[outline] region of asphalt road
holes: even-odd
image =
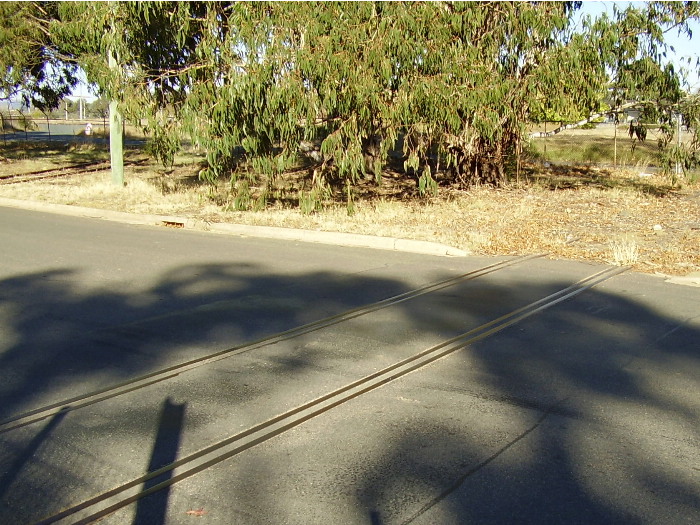
[[[104,523],[344,523],[700,523],[700,290],[629,272],[612,276],[575,296],[537,303],[542,310],[523,310],[606,267],[545,259],[442,257],[231,236],[134,225],[0,208],[0,420],[0,523],[32,523],[134,480],[134,501],[105,517]],[[189,476],[187,463],[152,479],[138,480],[165,465],[191,457],[206,448],[448,340],[477,329],[453,353],[374,388],[269,438],[244,437],[242,449]],[[216,353],[220,358],[154,378],[153,383],[82,407],[75,397]],[[457,276],[464,276],[444,288],[344,317],[304,332],[296,328]],[[54,411],[13,429],[9,419],[53,404]],[[61,522],[73,523],[96,512],[92,507],[69,515]],[[501,261],[509,263],[480,274],[467,274]],[[138,499],[159,482],[165,488]]]

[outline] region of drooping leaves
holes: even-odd
[[[644,107],[643,119],[669,123],[682,98],[677,72],[665,61],[664,30],[688,31],[687,19],[699,17],[697,4],[657,1],[573,26],[579,2],[286,2],[78,2],[60,4],[46,26],[64,56],[77,57],[82,67],[106,96],[118,99],[126,116],[143,123],[153,133],[152,151],[168,162],[181,134],[206,151],[205,178],[231,177],[242,198],[251,184],[266,184],[294,167],[307,166],[313,195],[328,195],[328,184],[335,184],[351,195],[351,186],[364,177],[380,182],[389,159],[395,159],[424,195],[436,191],[438,179],[458,184],[503,183],[518,161],[530,122],[554,118],[568,122],[583,120],[588,115],[635,101]],[[106,67],[106,52],[116,53],[120,66],[117,70]]]
[[[19,95],[27,106],[33,106],[43,111],[47,111],[57,108],[62,98],[71,93],[78,81],[76,74],[77,67],[74,56],[63,53],[51,30],[52,24],[58,16],[56,2],[1,2],[0,7],[0,97],[8,99]]]

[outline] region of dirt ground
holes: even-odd
[[[403,187],[389,174],[380,188],[370,184],[358,190],[352,215],[344,202],[329,203],[320,211],[305,215],[295,206],[281,200],[270,203],[263,211],[236,211],[229,184],[211,186],[197,181],[197,162],[191,159],[177,163],[174,169],[166,171],[148,165],[128,166],[125,173],[126,187],[118,188],[112,184],[109,170],[15,183],[0,183],[0,197],[68,204],[130,212],[185,216],[212,222],[228,222],[368,234],[439,242],[480,255],[509,255],[546,252],[551,257],[631,265],[637,271],[670,275],[685,275],[700,271],[700,183],[685,182],[672,188],[669,177],[637,170],[608,170],[584,166],[553,167],[541,164],[528,166],[519,181],[504,188],[479,187],[464,191],[443,187],[435,198],[407,198],[415,189]],[[0,173],[29,172],[20,160],[5,159],[0,162]]]

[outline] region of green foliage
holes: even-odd
[[[315,175],[312,182],[312,187],[308,190],[299,190],[298,195],[299,207],[303,214],[310,214],[314,212],[319,211],[323,208],[324,203],[332,198],[332,190],[326,181],[321,177]]]
[[[438,189],[437,181],[432,177],[429,167],[421,174],[418,180],[419,186],[419,192],[421,196],[429,195],[436,196]]]
[[[177,133],[174,129],[176,126],[174,120],[169,120],[165,122],[160,122],[156,125],[147,126],[152,132],[152,136],[148,142],[146,149],[147,153],[160,160],[164,167],[172,167],[175,156],[180,149],[180,142],[178,138]]]
[[[77,82],[75,57],[69,54],[62,54],[54,35],[50,29],[58,17],[57,2],[1,2],[0,7],[0,98],[8,98],[19,95],[27,106],[31,105],[44,112],[57,108],[63,97],[70,93]]]
[[[86,107],[89,114],[102,119],[107,119],[109,116],[109,102],[105,97],[100,97]]]
[[[683,173],[687,175],[700,167],[700,94],[696,94],[685,97],[678,106],[679,112],[675,117],[681,119],[681,124],[693,133],[687,143],[679,143],[676,133],[678,132],[678,125],[671,122],[664,124],[664,143],[660,145],[664,148],[662,158],[662,167],[667,174],[671,174],[673,183],[677,182],[676,166],[680,167]]]
[[[247,181],[239,181],[236,183],[232,184],[233,196],[233,209],[236,211],[245,211],[250,208],[251,200],[251,194],[249,185]]]
[[[279,175],[293,163],[302,141],[317,141],[318,162],[324,174],[354,182],[371,174],[380,182],[382,167],[398,136],[403,134],[406,165],[417,173],[420,192],[433,192],[437,185],[431,171],[436,165],[435,156],[450,155],[444,164],[453,166],[455,174],[470,176],[489,171],[493,182],[503,182],[505,161],[513,154],[528,113],[526,96],[538,79],[531,73],[544,62],[545,51],[561,44],[554,36],[566,26],[569,5],[498,4],[494,5],[460,4],[449,5],[388,3],[306,4],[237,4],[219,24],[227,27],[223,48],[240,50],[233,63],[217,63],[213,77],[222,79],[221,85],[212,83],[195,86],[183,110],[203,147],[218,151],[216,160],[223,169],[236,169],[228,152],[241,144],[256,170],[267,176]],[[196,118],[206,103],[214,116],[204,127]],[[549,74],[558,68],[554,62],[547,65]],[[549,89],[558,84],[554,79],[546,79]],[[487,170],[469,165],[490,164]]]
[[[663,31],[669,27],[688,32],[687,19],[699,16],[696,3],[654,2],[586,22],[578,33],[571,24],[579,2],[363,2],[341,3],[319,2],[68,2],[50,6],[37,26],[27,23],[22,26],[36,42],[48,30],[49,42],[61,57],[74,57],[107,98],[117,99],[126,118],[143,119],[152,135],[151,152],[168,165],[183,133],[206,152],[207,166],[201,173],[207,181],[229,176],[238,192],[236,208],[264,205],[265,199],[254,205],[247,195],[251,186],[264,187],[293,168],[308,168],[312,188],[299,192],[300,206],[310,214],[332,195],[332,186],[346,189],[350,208],[353,185],[364,179],[380,184],[391,151],[400,146],[406,176],[413,178],[421,195],[435,194],[439,179],[456,184],[503,183],[518,160],[529,123],[537,120],[577,121],[599,111],[637,100],[643,107],[642,120],[668,125],[682,98],[677,72],[664,63]],[[110,69],[105,58],[112,52],[120,67]],[[174,120],[163,121],[163,111]]]

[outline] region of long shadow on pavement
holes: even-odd
[[[342,515],[357,523],[659,523],[700,518],[700,485],[697,480],[699,434],[697,379],[700,375],[700,331],[680,314],[664,315],[644,302],[596,289],[563,303],[362,398],[363,411],[334,410],[291,438],[293,452],[270,449],[252,453],[219,473],[215,484],[205,476],[191,489],[193,501],[207,501],[214,486],[227,487],[226,504],[240,510],[251,523],[280,522],[303,523],[304,508],[336,520]],[[0,283],[7,337],[0,358],[4,417],[74,390],[120,381],[237,342],[241,343],[406,291],[401,281],[317,273],[294,277],[262,275],[259,268],[214,265],[180,268],[163,276],[161,282],[137,297],[114,290],[77,291],[66,281],[72,270],[17,277]],[[48,501],[70,501],[70,486],[15,486],[13,481],[51,432],[54,423],[2,465],[9,479],[3,482],[3,515],[35,505],[37,491]],[[455,323],[483,307],[485,295],[509,297],[512,288],[475,288],[474,298],[445,296],[444,313],[426,310],[409,301],[399,306],[409,325],[430,331],[431,319],[449,318]],[[177,456],[185,407],[166,399],[161,419],[162,437],[155,438],[150,469]],[[137,511],[137,522],[165,522],[168,494],[145,501]],[[313,369],[323,349],[314,354],[292,355],[275,363],[273,373]],[[256,489],[261,473],[295,480],[283,497]],[[361,445],[362,455],[346,455],[343,443],[319,448],[319,436],[349,436]],[[518,293],[539,298],[570,283],[521,284]],[[304,476],[325,472],[323,487]],[[295,498],[294,513],[286,515],[285,498]],[[313,473],[304,468],[310,457],[316,466]],[[439,335],[457,326],[440,326]]]
[[[178,404],[167,398],[163,404],[158,426],[158,432],[155,438],[147,472],[152,472],[177,460],[186,408],[186,404]],[[170,490],[169,486],[137,501],[136,514],[132,525],[156,525],[165,524]],[[161,483],[166,482],[172,478],[172,471],[147,481],[142,488],[146,491]]]

